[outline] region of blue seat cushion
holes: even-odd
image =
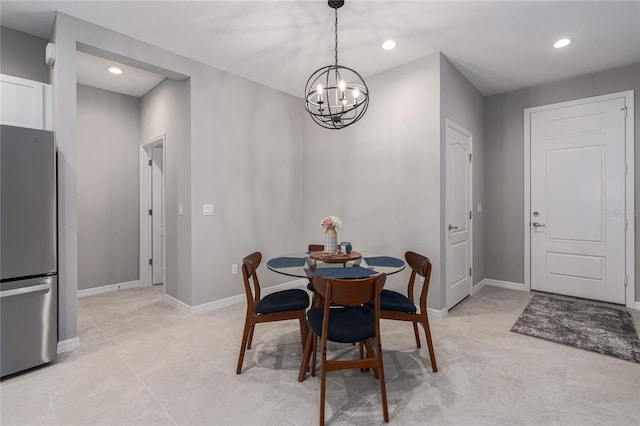
[[[307,288],[308,290],[313,292],[314,290],[314,288],[311,281],[307,284]]]
[[[301,289],[289,289],[272,293],[266,296],[259,302],[255,308],[255,312],[259,314],[266,314],[278,312],[300,310],[306,309],[309,305],[309,297],[307,292]]]
[[[382,289],[380,296],[380,306],[381,310],[395,311],[398,312],[415,313],[417,312],[417,308],[407,297],[402,294],[395,291]],[[367,306],[373,307],[374,306],[373,302],[368,302]]]
[[[349,343],[360,342],[375,336],[375,315],[374,310],[366,306],[349,307],[331,308],[329,316],[329,321],[328,340],[343,343]],[[318,336],[322,335],[323,316],[324,308],[313,308],[308,311],[307,316],[311,327]]]

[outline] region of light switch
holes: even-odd
[[[482,212],[482,203],[478,203],[477,206],[477,212],[480,213]]]
[[[212,204],[203,204],[203,216],[210,216],[214,215],[214,205]]]
[[[183,204],[179,204],[178,207],[178,214],[179,216],[183,216]]]

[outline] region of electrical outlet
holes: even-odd
[[[178,214],[179,216],[183,216],[183,204],[179,204],[178,207]]]
[[[203,215],[206,216],[210,216],[214,215],[214,208],[213,204],[203,204]]]
[[[231,271],[232,275],[234,275],[238,274],[238,265],[236,264],[232,264],[232,269],[231,267],[232,273]]]
[[[482,212],[482,203],[478,203],[477,206],[477,212],[480,213]]]

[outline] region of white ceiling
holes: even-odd
[[[379,1],[347,0],[345,6],[339,9],[339,64],[358,70],[365,78],[394,67],[440,51],[486,96],[526,87],[541,83],[640,62],[640,1],[403,1],[395,0]],[[333,63],[333,12],[323,0],[299,1],[54,1],[40,2],[3,0],[0,4],[0,24],[48,39],[56,10],[288,93],[301,97],[307,77],[318,68]],[[576,41],[566,49],[553,49],[552,44],[560,37],[570,37]],[[387,38],[394,38],[399,45],[394,51],[383,51],[380,44]]]
[[[138,97],[142,96],[164,79],[164,77],[159,75],[142,70],[123,64],[78,51],[76,55],[77,73],[77,83],[127,95]],[[116,67],[122,69],[122,74],[118,75],[112,73],[108,71],[108,67]]]

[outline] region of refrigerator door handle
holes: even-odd
[[[38,285],[9,290],[0,291],[0,298],[2,298],[32,293],[44,290],[47,292],[51,289],[51,281],[49,278],[44,280],[41,284]]]

